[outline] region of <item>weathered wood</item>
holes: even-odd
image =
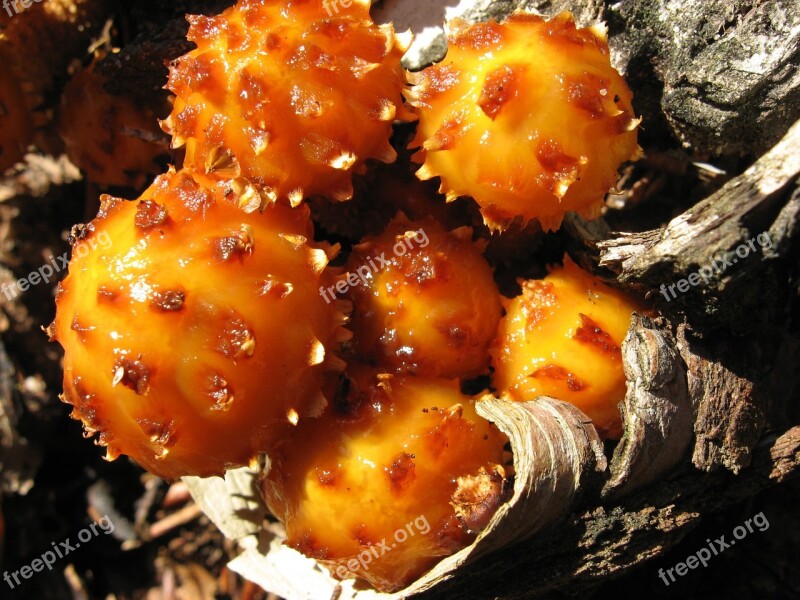
[[[787,301],[787,271],[798,267],[790,260],[798,251],[797,240],[800,230],[800,120],[778,144],[741,175],[732,179],[715,193],[674,219],[663,230],[621,235],[599,243],[601,259],[599,264],[619,274],[619,280],[652,291],[662,310],[668,313],[683,312],[697,326],[726,328],[738,334],[763,331],[777,323]],[[678,282],[697,274],[695,282]]]
[[[652,127],[665,118],[672,132],[697,153],[727,154],[746,153],[758,154],[769,148],[783,136],[789,124],[800,118],[800,5],[794,0],[760,0],[624,0],[610,5],[605,15],[609,23],[615,61],[625,72]]]
[[[678,328],[678,348],[686,364],[690,398],[696,414],[694,426],[696,440],[692,460],[698,469],[709,470],[725,467],[736,473],[750,464],[751,452],[766,426],[768,399],[757,371],[746,363],[756,364],[751,350],[746,347],[746,342],[722,332],[717,332],[713,339],[702,342],[696,339],[687,326],[682,324]]]
[[[675,348],[675,341],[668,330],[660,329],[651,319],[635,314],[631,328],[622,346],[628,390],[621,408],[625,428],[623,436],[615,451],[611,465],[611,477],[603,491],[603,497],[620,497],[655,480],[680,463],[691,441],[693,417],[684,366]]]
[[[508,549],[472,566],[461,577],[418,597],[427,600],[450,598],[501,598],[505,600],[524,600],[538,598],[557,589],[564,598],[580,590],[591,589],[592,585],[635,565],[661,555],[676,544],[701,521],[702,515],[723,509],[800,473],[800,425],[763,441],[755,451],[753,464],[737,477],[723,471],[708,475],[689,468],[646,488],[618,503],[594,507],[576,513],[563,523],[531,543]]]

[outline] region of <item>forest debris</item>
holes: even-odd
[[[620,281],[659,291],[656,297],[664,308],[679,307],[695,325],[726,327],[739,334],[763,330],[780,319],[785,291],[778,287],[786,279],[775,260],[778,256],[789,256],[800,232],[800,155],[800,121],[797,121],[781,141],[741,175],[730,180],[722,188],[672,220],[661,230],[624,234],[600,243],[601,265],[619,274]],[[705,269],[702,285],[690,287],[685,293],[669,295],[669,286],[694,273],[700,274],[700,268]]]
[[[162,536],[176,528],[186,524],[201,516],[203,514],[200,507],[192,503],[170,514],[151,525],[149,531],[149,539],[153,539]]]
[[[18,414],[15,408],[13,391],[16,381],[16,372],[6,352],[4,345],[0,342],[0,491],[9,494],[14,493],[25,495],[33,485],[33,479],[41,461],[40,453],[23,437],[17,431]]]
[[[688,394],[685,369],[675,347],[674,339],[668,330],[660,330],[652,319],[634,314],[632,325],[622,347],[626,377],[629,383],[625,401],[621,406],[625,428],[623,437],[615,451],[611,466],[612,476],[603,490],[603,496],[622,496],[653,481],[680,462],[691,441],[693,416]]]
[[[689,385],[689,393],[696,415],[694,430],[696,440],[692,461],[698,469],[713,470],[724,466],[737,474],[750,463],[752,449],[761,435],[766,424],[768,398],[763,392],[757,374],[747,366],[751,361],[747,360],[748,350],[744,342],[720,331],[713,339],[698,341],[685,324],[678,326],[678,348],[686,365]],[[729,352],[731,347],[736,348],[735,352]]]

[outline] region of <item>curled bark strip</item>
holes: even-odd
[[[800,425],[765,439],[754,450],[752,466],[734,478],[724,471],[708,474],[692,469],[681,469],[655,486],[636,492],[617,503],[608,503],[574,513],[543,536],[505,548],[482,558],[459,572],[459,576],[443,579],[435,586],[413,593],[407,590],[393,596],[366,590],[355,590],[352,581],[344,581],[338,589],[327,573],[312,560],[281,544],[282,535],[274,526],[263,528],[263,503],[252,492],[256,473],[247,469],[232,470],[224,478],[193,479],[190,488],[195,500],[228,537],[238,540],[243,553],[228,565],[232,570],[289,600],[327,598],[342,600],[398,600],[402,597],[418,600],[443,600],[453,598],[507,598],[517,600],[541,598],[556,588],[563,594],[587,587],[627,568],[661,555],[677,543],[701,521],[701,515],[733,505],[771,486],[800,474]]]
[[[437,594],[438,587],[466,571],[464,565],[476,563],[484,557],[532,538],[543,529],[555,526],[574,508],[584,492],[598,491],[607,470],[607,464],[599,437],[589,418],[575,407],[561,401],[545,397],[526,402],[515,402],[486,395],[477,405],[477,412],[494,423],[509,436],[514,458],[515,480],[511,498],[501,506],[472,545],[445,559],[412,585],[396,594],[385,594],[363,589],[351,580],[337,582],[314,561],[281,544],[281,533],[271,528],[263,531],[260,518],[254,522],[236,513],[244,508],[253,516],[258,517],[261,499],[252,495],[252,472],[245,469],[228,472],[225,480],[185,478],[196,501],[229,538],[238,540],[246,551],[230,565],[247,578],[288,600],[333,597],[343,600],[398,600],[428,593]]]
[[[691,440],[693,416],[688,394],[685,371],[681,358],[675,350],[675,342],[669,331],[659,329],[654,321],[634,313],[631,328],[622,345],[623,362],[628,383],[626,398],[621,407],[624,426],[623,438],[615,451],[611,466],[612,475],[602,492],[605,497],[618,497],[655,480],[682,460]]]
[[[513,498],[498,513],[489,526],[493,540],[476,549],[476,556],[529,538],[545,527],[555,522],[580,500],[578,495],[597,490],[607,470],[607,463],[599,437],[589,418],[574,406],[561,401],[545,397],[522,403],[486,397],[477,404],[477,412],[494,423],[509,437],[514,456],[515,480]]]

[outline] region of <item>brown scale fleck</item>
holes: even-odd
[[[227,46],[228,50],[233,52],[246,50],[251,38],[241,26],[232,27],[233,23],[229,23],[227,30],[228,36],[227,35],[228,42]]]
[[[180,71],[186,85],[195,93],[202,94],[212,103],[218,105],[224,103],[225,97],[228,92],[226,86],[220,86],[217,82],[226,81],[225,68],[221,61],[216,60],[210,55],[201,54],[195,57],[187,55],[181,59],[182,67]]]
[[[214,202],[212,194],[209,190],[201,188],[190,176],[183,176],[179,179],[179,183],[174,192],[180,199],[181,206],[194,213],[200,212],[204,216],[206,211]]]
[[[614,358],[621,358],[621,350],[619,346],[615,344],[609,333],[603,330],[601,326],[594,321],[589,317],[581,313],[580,316],[582,324],[577,330],[573,338],[581,343],[591,345],[597,348],[602,352],[610,355]]]
[[[195,15],[187,15],[186,19],[190,24],[190,35],[188,39],[192,41],[209,40],[215,39],[220,35],[223,28],[221,26],[221,20],[213,16]]]
[[[435,427],[425,434],[426,443],[432,455],[437,458],[443,454],[448,448],[454,432],[465,426],[469,426],[461,419],[462,411],[462,407],[457,404],[446,411],[442,411],[444,414],[442,419]],[[430,411],[437,412],[441,410],[437,407],[431,407]]]
[[[135,226],[140,229],[146,230],[163,225],[167,221],[168,216],[166,207],[150,200],[143,200],[138,203],[134,220]]]
[[[447,267],[448,263],[448,257],[442,252],[437,252],[432,256],[426,253],[411,253],[403,264],[403,271],[406,278],[421,287],[434,284],[438,282],[445,282],[449,280],[449,276]]]
[[[107,194],[102,194],[100,197],[100,206],[95,223],[99,223],[104,219],[121,203],[125,201]]]
[[[554,380],[565,381],[569,389],[576,392],[580,391],[588,387],[582,380],[562,367],[554,364],[548,364],[533,372],[530,376],[539,379],[550,379]]]
[[[568,155],[563,152],[559,143],[554,140],[544,140],[538,144],[536,151],[537,159],[544,169],[552,173],[559,175],[564,175],[570,173],[580,164],[578,159]]]
[[[454,66],[441,63],[425,70],[421,84],[418,88],[418,98],[419,102],[423,103],[435,96],[445,92],[456,86],[460,81],[461,71]]]
[[[104,285],[102,285],[98,288],[97,297],[98,304],[102,304],[111,303],[115,301],[120,295],[120,291],[112,289]]]
[[[212,409],[217,410],[227,410],[235,398],[226,380],[220,374],[212,374],[207,378],[206,383],[205,392],[213,401]]]
[[[330,20],[324,20],[313,22],[309,29],[310,32],[318,33],[335,40],[344,40],[352,30],[352,26],[343,20],[338,20],[334,19]]]
[[[522,69],[521,67],[513,67],[505,65],[488,74],[478,102],[478,104],[483,111],[490,119],[495,120],[503,106],[515,97],[518,91],[518,78]]]
[[[223,329],[217,339],[216,350],[223,354],[227,358],[235,360],[244,357],[251,357],[255,349],[255,338],[251,328],[237,312],[231,310],[231,314],[225,320]]]
[[[321,101],[312,92],[295,87],[292,91],[291,96],[291,104],[296,114],[303,117],[312,118],[319,117],[323,111],[323,107]]]
[[[280,49],[282,44],[280,36],[275,33],[269,33],[266,37],[264,41],[264,48],[268,51],[276,51]]]
[[[353,539],[357,541],[362,546],[366,547],[375,545],[380,541],[375,539],[375,536],[371,534],[368,527],[365,523],[360,523],[356,528],[352,535]]]
[[[146,393],[149,385],[149,381],[153,371],[141,361],[141,357],[135,360],[125,357],[116,360],[114,364],[114,369],[112,387],[120,383],[136,392],[139,396]]]
[[[233,235],[215,239],[212,243],[213,251],[216,258],[222,262],[224,262],[235,256],[242,258],[249,253],[250,249],[240,235]]]
[[[75,315],[72,321],[71,325],[71,329],[77,333],[79,338],[81,342],[86,343],[87,339],[86,333],[97,329],[93,326],[87,326],[80,322],[77,315]]]
[[[180,133],[187,133],[191,135],[197,128],[198,119],[201,112],[201,106],[190,105],[185,107],[182,111],[175,116],[174,131]]]
[[[444,325],[438,328],[448,339],[448,346],[455,348],[462,348],[466,347],[470,338],[470,330],[454,325],[442,324]]]
[[[321,485],[328,487],[328,486],[333,487],[337,486],[339,478],[340,473],[336,470],[324,469],[316,466],[315,470],[317,478]]]
[[[321,545],[317,539],[310,532],[306,532],[293,542],[287,542],[288,545],[306,556],[320,560],[328,558],[329,554],[329,549],[325,546]]]
[[[264,105],[271,96],[269,88],[263,80],[256,74],[251,73],[246,67],[242,72],[239,78],[239,84],[240,92],[238,96],[242,104],[242,111],[246,114],[263,113]]]
[[[175,425],[173,421],[157,421],[149,419],[137,419],[136,421],[144,434],[150,438],[151,443],[162,446],[173,445],[175,440],[174,437]]]
[[[542,319],[549,315],[551,311],[549,309],[556,305],[558,301],[554,286],[551,282],[543,281],[532,281],[526,284],[527,290],[535,295],[534,309],[527,302],[524,308],[527,329],[534,329]]]
[[[479,50],[487,48],[495,48],[503,42],[503,27],[494,21],[490,21],[475,24],[456,34],[452,41],[457,47]]]
[[[227,115],[220,113],[214,113],[208,122],[205,131],[207,138],[207,147],[219,146],[225,144],[225,128],[228,122],[229,118]]]
[[[414,459],[413,455],[406,453],[401,453],[397,455],[389,466],[384,468],[387,475],[393,491],[401,493],[411,485],[416,478]]]
[[[182,310],[186,297],[185,292],[178,290],[166,290],[162,292],[156,292],[151,300],[151,306],[161,311],[168,312],[176,312]]]
[[[293,286],[288,283],[279,282],[274,277],[268,277],[268,278],[258,283],[258,296],[267,296],[276,295],[280,298],[283,298],[290,294],[293,290]]]
[[[440,151],[452,149],[466,134],[472,126],[465,125],[466,117],[462,112],[444,121],[441,126],[436,132],[425,144],[427,151]]]
[[[566,81],[568,101],[575,106],[587,112],[592,119],[597,119],[605,115],[605,110],[603,104],[603,100],[602,89],[609,93],[609,82],[604,79],[588,73],[584,73],[581,77],[571,77]]]
[[[589,29],[583,29],[579,30],[576,26],[570,15],[566,13],[562,13],[551,19],[545,22],[547,32],[551,38],[560,40],[564,42],[582,47],[588,44],[595,46],[600,50],[602,54],[608,55],[608,47],[606,43],[600,39]]]
[[[446,551],[451,554],[458,551],[467,545],[475,538],[475,534],[470,534],[455,515],[452,515],[443,522],[439,528],[430,532],[429,537],[434,540],[435,544]]]

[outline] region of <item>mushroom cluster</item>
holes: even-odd
[[[172,63],[167,87],[175,96],[170,116],[161,124],[183,156],[132,202],[104,195],[98,217],[73,231],[76,244],[104,234],[112,243],[74,256],[57,296],[57,317],[47,332],[64,347],[64,400],[112,459],[124,453],[163,478],[218,475],[268,456],[259,487],[268,506],[285,527],[288,545],[326,565],[335,578],[361,578],[380,591],[398,591],[476,540],[511,495],[517,473],[510,436],[480,414],[511,404],[548,396],[578,407],[539,409],[594,422],[602,436],[618,436],[625,383],[620,348],[637,302],[566,259],[543,279],[520,277],[518,290],[501,283],[496,269],[521,242],[498,244],[500,257],[485,253],[488,244],[533,221],[537,238],[558,227],[567,211],[596,216],[622,162],[637,155],[636,126],[629,87],[611,66],[603,26],[579,30],[567,12],[549,20],[519,12],[500,23],[450,23],[450,49],[444,61],[411,75],[399,64],[410,37],[371,21],[368,0],[353,0],[333,15],[314,0],[241,0],[217,16],[188,16],[194,49]],[[148,153],[130,152],[130,164],[107,165],[128,176],[151,167]],[[438,177],[441,194],[424,180]]]

